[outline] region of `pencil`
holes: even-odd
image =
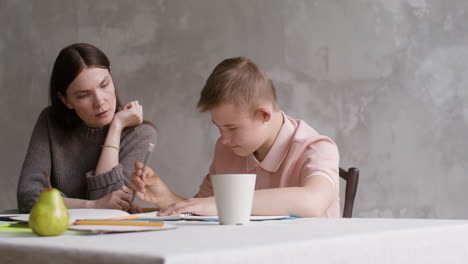
[[[128,221],[104,221],[94,220],[96,221],[90,220],[78,220],[74,222],[73,221],[73,225],[114,225],[135,226],[163,226],[165,222],[159,221],[161,222],[148,222]]]
[[[143,213],[154,212],[159,211],[159,208],[155,208],[151,207],[152,208],[146,207],[142,208],[141,208],[143,212]]]
[[[138,218],[136,215],[131,215],[127,216],[123,216],[119,217],[107,218],[104,220],[134,220]]]

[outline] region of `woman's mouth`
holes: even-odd
[[[105,110],[107,111],[104,111],[96,115],[96,116],[100,118],[106,116],[106,114],[107,114],[109,110]]]

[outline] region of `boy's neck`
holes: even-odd
[[[261,147],[254,152],[254,156],[259,162],[263,161],[269,152],[275,141],[279,132],[280,131],[284,121],[283,119],[283,115],[281,111],[275,111],[272,115],[270,124],[270,132],[272,132],[267,135],[267,139]]]

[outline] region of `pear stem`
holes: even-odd
[[[49,190],[52,189],[51,183],[50,180],[50,176],[49,178],[46,171],[43,171],[44,174],[46,178],[48,184],[48,188]]]

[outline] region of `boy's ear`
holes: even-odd
[[[267,107],[259,107],[257,110],[257,114],[260,115],[261,120],[262,118],[263,123],[266,123],[270,121],[272,114],[271,109]]]
[[[66,107],[72,110],[73,108],[73,107],[68,101],[65,95],[64,97],[61,92],[57,92],[57,95],[58,97]]]

